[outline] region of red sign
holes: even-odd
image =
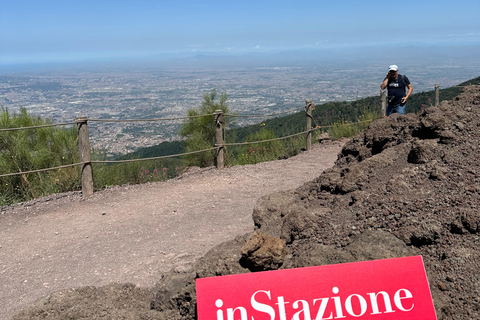
[[[303,320],[346,319],[392,320],[408,319],[437,320],[421,255],[411,257],[341,264],[262,272],[197,279],[196,283],[198,320]]]

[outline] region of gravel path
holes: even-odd
[[[180,273],[189,270],[195,261],[213,247],[236,236],[253,230],[252,211],[257,198],[270,193],[295,188],[316,177],[324,170],[332,166],[345,140],[313,146],[312,150],[288,159],[252,165],[231,167],[221,171],[211,168],[193,170],[174,180],[141,185],[117,187],[99,192],[84,200],[78,192],[56,195],[13,206],[0,208],[0,299],[1,303],[0,320],[10,319],[13,315],[48,293],[62,289],[90,285],[103,285],[114,282],[129,282],[141,286],[152,286],[163,272],[173,269]]]

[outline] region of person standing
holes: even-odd
[[[386,87],[388,91],[387,100],[387,104],[386,115],[389,116],[394,113],[405,114],[406,102],[412,93],[413,88],[408,78],[404,75],[400,75],[398,72],[398,65],[391,65],[385,79],[380,86],[383,91]]]

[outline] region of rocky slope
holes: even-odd
[[[480,159],[478,155],[480,132],[480,86],[470,86],[455,100],[425,110],[419,115],[392,116],[375,122],[363,133],[357,136],[345,145],[334,167],[296,190],[274,193],[259,199],[253,213],[256,232],[243,235],[214,248],[202,258],[191,273],[167,273],[154,288],[142,289],[126,285],[114,285],[98,288],[89,287],[55,294],[38,302],[35,306],[18,315],[13,319],[99,319],[105,316],[115,319],[195,319],[195,278],[274,269],[299,267],[415,255],[423,255],[438,319],[480,319],[480,212]]]

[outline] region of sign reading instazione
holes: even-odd
[[[197,279],[196,283],[197,299],[198,320],[298,320],[349,319],[395,320],[408,319],[437,320],[423,263],[422,256],[409,257],[303,268],[262,272]]]

